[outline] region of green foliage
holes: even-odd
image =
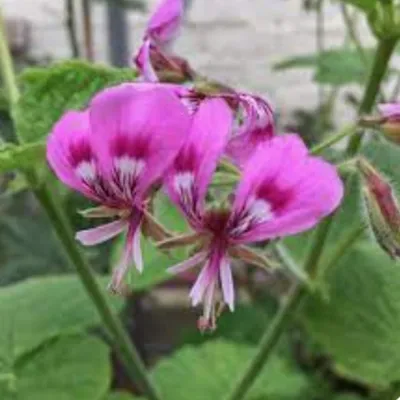
[[[366,12],[373,10],[378,0],[341,0],[345,3],[349,3],[347,4],[353,5]]]
[[[79,280],[76,276],[59,276],[61,277],[33,278],[18,284],[5,287],[0,289],[0,318],[1,322],[0,339],[0,360],[12,360],[24,354],[33,350],[49,339],[54,338],[62,334],[81,332],[87,328],[100,323],[100,318]],[[122,304],[121,300],[112,295],[111,300],[115,309],[119,309]],[[102,278],[99,282],[104,287],[109,278]]]
[[[316,294],[306,305],[303,319],[308,332],[323,348],[325,353],[331,356],[336,370],[344,376],[369,385],[385,387],[396,380],[400,380],[400,345],[398,333],[400,329],[400,295],[398,289],[400,278],[400,268],[384,253],[371,243],[367,242],[358,245],[347,253],[327,274],[328,287],[327,298],[322,298]]]
[[[5,400],[101,400],[110,385],[110,376],[109,351],[107,346],[98,339],[86,336],[66,336],[47,343],[42,348],[19,359],[12,365],[4,364],[0,369],[0,399]]]
[[[31,144],[18,145],[10,144],[6,144],[0,145],[0,174],[11,170],[18,169],[31,168],[38,164],[43,162],[45,158],[45,145],[42,143],[35,143]]]
[[[312,68],[315,70],[314,77],[314,81],[322,84],[326,84],[336,86],[340,86],[352,83],[364,83],[366,79],[373,57],[373,50],[366,50],[367,62],[362,59],[357,51],[353,49],[340,49],[333,49],[322,52],[321,55],[315,54],[310,54],[292,57],[275,64],[273,67],[276,71],[298,68]]]
[[[133,81],[137,75],[130,69],[118,69],[92,65],[79,61],[68,61],[56,64],[48,68],[34,68],[28,69],[21,75],[21,81],[23,92],[19,103],[16,109],[16,128],[20,136],[27,142],[36,142],[46,137],[53,125],[67,109],[79,109],[85,107],[92,96],[103,88],[115,85],[122,82]]]
[[[216,340],[197,347],[187,346],[175,353],[171,358],[161,361],[153,371],[154,380],[159,386],[166,399],[181,400],[190,398],[191,400],[222,399],[232,385],[254,353],[254,348],[246,345],[220,340]],[[312,389],[305,375],[294,369],[291,363],[282,358],[276,356],[271,358],[247,396],[243,399],[256,400],[262,399],[275,400],[290,400],[310,398]]]
[[[135,398],[131,395],[125,392],[114,392],[109,394],[102,400],[134,400],[134,399],[138,400],[138,398],[136,396]]]

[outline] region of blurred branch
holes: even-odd
[[[72,53],[72,58],[79,58],[80,56],[79,45],[77,37],[76,24],[75,13],[74,0],[65,0],[65,15],[66,13],[65,21]]]
[[[94,60],[93,33],[92,32],[92,17],[91,0],[82,0],[82,14],[83,26],[84,44],[85,56],[87,60],[92,61]]]

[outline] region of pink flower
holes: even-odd
[[[192,74],[189,64],[183,59],[177,56],[170,54],[169,48],[176,37],[182,24],[184,9],[182,0],[161,0],[156,10],[150,18],[146,30],[141,48],[135,58],[135,63],[142,76],[145,81],[154,82],[158,82],[160,71],[167,72],[172,79],[177,77],[179,79],[190,78]]]
[[[185,141],[190,124],[190,116],[178,97],[170,89],[132,84],[124,84],[104,90],[95,97],[85,111],[69,111],[56,123],[47,143],[47,158],[51,167],[61,181],[102,206],[95,211],[94,216],[103,216],[117,217],[113,222],[90,229],[78,232],[76,238],[84,245],[94,245],[110,239],[122,232],[127,231],[126,243],[122,258],[114,273],[111,285],[112,289],[119,290],[125,273],[132,260],[140,272],[143,267],[140,246],[140,228],[144,215],[145,202],[153,185],[171,164]]]
[[[388,103],[384,104],[381,104],[377,107],[382,117],[388,120],[393,121],[400,121],[400,103]]]
[[[228,208],[206,208],[205,201],[207,189],[219,159],[225,149],[233,123],[232,112],[222,99],[207,99],[201,103],[194,117],[189,139],[181,150],[166,178],[166,189],[173,202],[177,204],[188,220],[195,234],[176,239],[176,244],[187,244],[198,240],[200,250],[189,259],[171,268],[170,272],[179,273],[202,264],[202,269],[190,293],[193,306],[203,303],[204,309],[200,322],[202,328],[215,326],[217,292],[221,289],[224,303],[232,310],[234,309],[234,288],[231,267],[231,259],[252,254],[247,244],[299,233],[313,227],[323,218],[337,208],[343,196],[343,186],[334,167],[321,159],[310,156],[302,140],[296,135],[276,136],[258,147],[245,164],[240,182],[236,190],[232,205]]]

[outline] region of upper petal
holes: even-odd
[[[137,67],[140,72],[141,80],[148,82],[158,82],[159,80],[157,75],[153,67],[151,59],[151,52],[150,54],[151,43],[150,39],[146,39],[143,43],[138,52],[134,60]]]
[[[147,26],[146,35],[159,44],[167,44],[173,40],[177,34],[182,23],[184,11],[183,0],[161,0],[158,5],[155,11],[150,18]]]
[[[132,197],[133,201],[141,202],[143,196],[150,187],[172,163],[183,144],[187,136],[190,124],[190,116],[186,108],[174,92],[165,87],[154,87],[148,90],[138,89],[135,84],[123,84],[105,90],[96,96],[90,105],[91,143],[103,172],[125,196]]]
[[[218,161],[224,150],[232,125],[232,113],[223,99],[207,99],[201,103],[198,109],[194,114],[189,136],[185,144],[180,151],[175,161],[166,178],[166,184],[169,195],[174,202],[180,206],[189,217],[200,210],[207,190],[208,185],[216,168]]]
[[[84,174],[94,176],[96,173],[96,166],[89,140],[90,132],[89,116],[87,111],[67,111],[54,126],[49,136],[47,143],[47,159],[51,167],[61,181],[72,188],[90,197],[95,197],[84,178]]]
[[[276,237],[298,233],[310,228],[338,207],[343,195],[343,185],[334,167],[321,159],[307,155],[307,148],[297,135],[286,135],[281,137],[276,137],[267,144],[259,147],[254,155],[250,158],[245,167],[242,180],[237,190],[233,209],[232,222],[238,242],[258,241]]]

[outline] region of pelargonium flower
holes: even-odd
[[[158,6],[148,22],[142,44],[135,58],[135,63],[144,80],[151,82],[159,82],[159,71],[168,72],[169,78],[181,80],[187,79],[192,77],[192,71],[188,63],[183,59],[170,53],[169,48],[176,37],[183,22],[184,5],[182,0],[161,0]]]
[[[244,165],[241,180],[236,189],[231,207],[207,208],[205,202],[207,189],[219,159],[223,153],[232,127],[233,119],[231,110],[222,99],[208,99],[201,103],[194,117],[190,135],[168,173],[166,180],[166,188],[169,196],[185,215],[194,233],[186,236],[168,240],[163,243],[172,246],[197,242],[200,250],[194,255],[182,263],[170,268],[171,273],[179,273],[203,264],[201,271],[190,293],[193,306],[203,303],[203,315],[200,320],[202,327],[215,327],[216,305],[221,288],[224,303],[232,310],[234,309],[234,288],[231,266],[232,258],[253,258],[253,253],[248,244],[294,234],[304,231],[313,227],[323,218],[337,208],[343,196],[343,186],[334,167],[321,159],[309,155],[306,147],[299,136],[292,134],[277,136],[259,146]]]
[[[78,232],[76,238],[84,245],[95,245],[112,238],[122,232],[127,231],[126,242],[122,258],[114,273],[110,288],[119,291],[125,273],[132,260],[140,272],[143,267],[140,245],[140,227],[144,217],[146,200],[152,187],[174,160],[185,140],[190,124],[190,116],[178,97],[170,90],[163,88],[147,88],[133,84],[123,84],[105,90],[95,96],[85,111],[68,111],[55,125],[47,142],[47,158],[51,167],[60,180],[100,205],[92,214],[97,217],[118,217],[114,221],[94,228]]]
[[[400,103],[388,103],[384,104],[380,104],[378,107],[381,117],[381,121],[379,121],[382,130],[387,138],[392,141],[398,144],[400,143]]]

